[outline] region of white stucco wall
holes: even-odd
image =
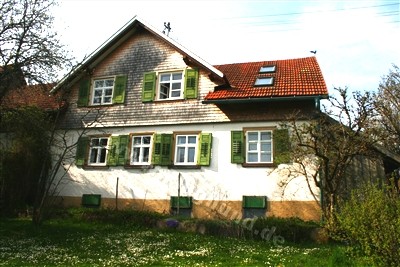
[[[281,201],[279,200],[311,201],[315,199],[311,195],[304,176],[297,176],[293,171],[294,165],[282,164],[276,168],[256,167],[243,167],[239,164],[231,164],[231,130],[241,130],[245,127],[270,127],[277,126],[273,123],[253,123],[229,123],[188,125],[146,126],[112,129],[102,129],[101,133],[119,135],[140,132],[172,133],[174,131],[200,131],[213,134],[211,166],[203,166],[199,169],[170,169],[165,166],[156,166],[152,169],[126,169],[121,166],[104,169],[85,169],[78,167],[73,163],[65,166],[68,170],[68,175],[59,188],[61,196],[79,197],[83,194],[100,194],[105,198],[115,198],[117,181],[118,179],[118,197],[130,199],[168,199],[172,195],[178,195],[178,181],[180,176],[180,196],[190,196],[198,200],[224,200],[241,201],[243,195],[253,195],[266,196],[270,200]],[[71,132],[71,142],[75,142],[78,137],[77,133]],[[284,188],[285,181],[291,182]],[[319,193],[318,189],[313,187],[314,192]],[[89,134],[95,134],[99,132],[94,131]]]

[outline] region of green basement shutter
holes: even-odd
[[[76,160],[75,162],[76,166],[83,166],[85,163],[86,158],[87,154],[87,150],[89,145],[89,138],[87,137],[80,137],[80,138],[77,143],[76,154]]]
[[[266,208],[266,197],[264,196],[243,196],[242,202],[243,208]]]
[[[201,133],[200,135],[199,150],[198,165],[205,166],[209,166],[210,164],[211,153],[212,139],[212,134],[210,133]]]
[[[88,79],[84,79],[80,81],[79,87],[79,91],[77,105],[79,107],[83,107],[88,105],[90,92],[90,80]]]
[[[123,104],[125,99],[125,93],[126,89],[127,77],[126,75],[120,75],[122,76],[118,76],[115,78],[115,82],[113,94],[113,103]]]
[[[288,129],[275,129],[273,132],[273,136],[274,156],[274,164],[278,165],[284,163],[290,163],[291,159],[291,155],[290,151],[291,149],[289,133]]]
[[[175,196],[171,196],[170,200],[170,204],[171,208],[177,208],[179,202],[179,207],[182,208],[192,208],[192,206],[193,198],[189,196],[179,196],[181,197]]]
[[[172,164],[171,163],[172,147],[172,134],[155,134],[154,137],[154,141],[153,158],[152,160],[153,164],[158,165],[163,165],[163,166]]]
[[[150,102],[154,100],[155,91],[156,83],[156,73],[154,72],[144,73],[143,85],[142,92],[142,102]]]
[[[185,78],[185,85],[184,94],[186,99],[193,99],[197,98],[198,94],[198,69],[186,69]]]
[[[119,136],[112,136],[110,139],[109,149],[108,153],[107,164],[111,166],[116,166],[117,164],[118,156],[119,140]]]
[[[232,131],[231,134],[231,163],[243,163],[244,161],[244,143],[243,145],[244,140],[244,136],[242,131]]]
[[[129,139],[129,135],[122,135],[120,136],[119,137],[119,150],[117,162],[117,165],[124,166],[128,159],[128,149]]]

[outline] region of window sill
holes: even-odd
[[[124,168],[127,169],[143,169],[141,170],[148,169],[154,169],[154,165],[124,165]]]
[[[84,164],[83,169],[90,170],[102,170],[109,169],[109,166],[108,165],[102,166],[97,166],[85,165]]]
[[[197,165],[171,165],[167,167],[170,169],[201,169],[201,166]]]
[[[245,167],[275,167],[277,166],[273,163],[243,163],[242,166]]]

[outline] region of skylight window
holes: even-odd
[[[276,66],[274,65],[269,65],[267,66],[262,66],[259,71],[259,73],[268,73],[275,72],[276,70]]]
[[[256,80],[254,85],[257,86],[266,86],[273,85],[273,79],[274,81],[273,77],[258,77]]]

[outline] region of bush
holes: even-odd
[[[384,190],[373,185],[369,185],[353,192],[349,200],[341,204],[337,213],[337,222],[334,237],[339,240],[349,242],[355,249],[359,249],[374,262],[377,266],[397,266],[400,256],[400,200],[397,195],[389,194],[390,190]]]

